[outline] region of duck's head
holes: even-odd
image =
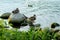
[[[11,12],[15,14],[18,13],[19,13],[19,9],[17,7],[16,9]]]
[[[33,21],[34,20],[36,20],[36,15],[34,14],[33,16],[29,18],[29,19]]]
[[[56,23],[52,23],[51,26],[51,28],[56,28],[54,27],[60,26],[60,24]]]

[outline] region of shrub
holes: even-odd
[[[9,30],[5,28],[0,28],[0,40],[52,40],[52,39],[56,40],[60,40],[60,35],[58,35],[58,33],[51,32],[52,31],[48,28],[45,28],[40,30],[40,26],[38,29],[36,29],[33,27],[32,26],[28,32],[22,31],[18,31],[18,29],[10,30]],[[4,23],[3,25],[4,22],[0,21],[1,22],[0,25],[1,23],[0,27],[4,27]],[[60,31],[59,33],[60,34]]]

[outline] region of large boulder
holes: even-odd
[[[22,26],[22,22],[23,24],[25,20],[26,22],[26,18],[24,14],[19,14],[21,13],[14,14],[12,13],[8,19],[8,22],[14,24],[12,25],[18,26]],[[18,28],[19,28],[20,27],[18,27]]]
[[[19,9],[17,7],[15,10],[14,9],[8,19],[8,23],[14,24],[13,25],[13,27],[16,28],[20,28],[20,26],[27,25],[26,22],[28,21],[26,19],[28,18],[23,14],[19,13]]]

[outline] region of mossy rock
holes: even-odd
[[[0,18],[4,19],[8,19],[11,13],[10,13],[6,12],[8,13],[3,13],[0,17]]]

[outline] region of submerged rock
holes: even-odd
[[[42,25],[38,24],[33,25],[36,27],[40,27]]]
[[[0,17],[0,18],[4,19],[8,19],[11,13],[10,13],[6,12],[8,13],[3,13]]]

